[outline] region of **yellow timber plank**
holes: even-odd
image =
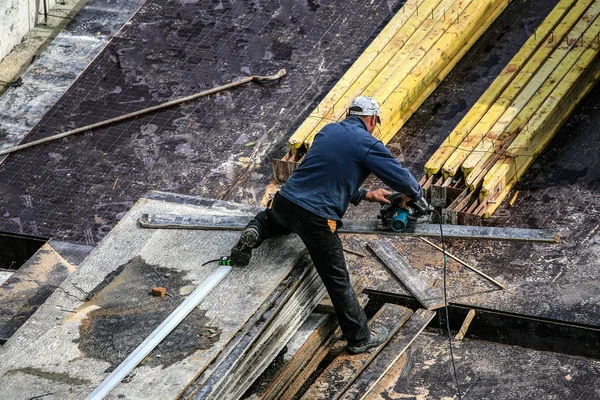
[[[448,61],[452,59],[452,55],[458,53],[465,40],[476,32],[478,27],[487,20],[487,13],[492,12],[498,4],[507,4],[508,0],[482,0],[470,3],[463,13],[456,18],[448,30],[411,73],[381,105],[380,113],[383,121],[389,121],[382,127],[382,136],[386,136],[392,127],[429,84]]]
[[[346,110],[354,97],[361,95],[374,97],[381,104],[401,81],[397,77],[405,77],[412,71],[427,52],[451,25],[451,19],[444,16],[459,13],[473,0],[466,1],[460,0],[442,0],[424,21],[409,21],[420,25],[415,27],[414,33],[399,48],[395,49],[396,53],[389,61],[382,57],[372,63],[367,70],[363,73],[337,102],[305,139],[305,143],[310,144],[316,135],[326,124],[343,118]]]
[[[523,128],[527,122],[535,113],[546,99],[558,85],[561,80],[586,49],[598,35],[600,24],[600,2],[596,2],[585,14],[567,36],[536,73],[510,106],[461,165],[468,186],[474,181],[472,174],[475,178],[490,158],[502,150]]]
[[[457,173],[463,162],[469,155],[475,147],[502,115],[540,67],[549,56],[557,45],[562,42],[564,38],[581,17],[585,13],[592,2],[591,0],[580,0],[567,14],[553,32],[531,58],[506,89],[482,117],[472,130],[468,133],[443,165],[442,170],[445,176],[453,176]]]
[[[470,1],[456,0],[443,1],[437,9],[432,13],[431,18],[426,21],[421,25],[420,29],[424,34],[419,39],[405,45],[394,58],[377,76],[366,88],[362,95],[374,97],[381,103],[390,95],[398,84],[406,76],[417,66],[419,62],[441,37],[451,25],[451,16],[462,12]]]
[[[439,173],[443,165],[455,149],[478,122],[514,78],[542,44],[546,41],[569,10],[573,7],[577,0],[561,0],[544,20],[532,35],[479,99],[476,104],[472,107],[454,130],[449,135],[424,166],[424,172],[428,177]]]
[[[527,169],[555,135],[570,115],[581,99],[587,94],[600,78],[600,57],[598,49],[589,48],[575,66],[565,77],[559,86],[544,105],[545,111],[534,121],[532,120],[530,130],[535,129],[538,133],[527,149],[521,149],[520,153],[513,157],[504,156],[485,177],[482,188],[489,192],[498,192],[494,204],[490,204],[484,214],[484,218],[489,218],[508,194],[516,182],[520,179]]]
[[[477,32],[469,37],[459,52],[454,57],[451,61],[447,62],[443,69],[432,81],[426,89],[422,91],[420,96],[406,111],[403,116],[390,127],[385,136],[379,131],[376,136],[385,144],[389,142],[418,108],[437,87],[439,84],[470,49],[473,45],[503,11],[505,7],[504,4],[498,6],[495,11],[490,13],[488,18],[484,23],[480,25]]]
[[[375,39],[359,57],[309,116],[289,139],[289,144],[292,149],[301,147],[307,137],[330,109],[335,105],[337,101],[374,61],[383,62],[386,57],[390,60],[396,49],[412,34],[410,30],[414,24],[413,20],[422,21],[427,18],[426,13],[434,9],[441,0],[408,0]],[[406,31],[403,27],[410,21],[410,25]]]
[[[538,113],[529,120],[527,128],[522,131],[508,147],[507,152],[508,156],[517,156],[522,149],[526,149],[532,142],[535,136],[540,130],[534,129],[544,117],[544,113],[548,112],[543,106]],[[588,57],[590,51],[598,51],[600,47],[600,16],[594,22],[580,43],[578,42],[578,49],[571,51],[573,57],[577,56],[577,65],[584,61],[583,59],[587,53]],[[559,79],[565,78],[574,63],[573,64],[562,66],[563,72]],[[550,97],[546,105],[546,109],[550,106],[554,98]]]

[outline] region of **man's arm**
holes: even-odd
[[[413,199],[418,199],[422,197],[423,193],[422,189],[413,175],[397,161],[381,141],[377,141],[369,151],[365,159],[365,166],[383,182],[394,190],[403,194]]]

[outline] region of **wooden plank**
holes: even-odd
[[[462,164],[463,175],[467,177],[467,184],[471,185],[470,176],[471,172],[479,165],[485,164],[488,159],[502,150],[516,136],[522,131],[524,127],[559,83],[563,77],[574,65],[586,49],[594,43],[599,33],[599,24],[600,4],[593,4],[569,33],[568,37],[560,43],[500,118],[488,132]],[[487,193],[481,192],[480,198],[487,197]]]
[[[398,331],[394,337],[350,386],[341,397],[342,400],[354,400],[365,399],[371,391],[414,341],[433,318],[437,314],[433,311],[418,309],[410,318]]]
[[[496,10],[500,7],[504,7],[508,4],[508,0],[480,0],[471,2],[459,15],[453,15],[453,23],[422,60],[419,64],[381,105],[380,109],[381,119],[387,122],[382,126],[380,138],[392,137],[396,132],[391,132],[397,128],[396,122],[402,119],[405,115],[404,111],[419,98],[422,92],[446,65],[463,47],[464,43],[478,31],[481,25],[487,22],[490,14],[497,15]]]
[[[464,320],[459,331],[455,336],[454,339],[458,341],[462,340],[464,337],[471,323],[474,318],[476,313],[475,309],[471,309],[467,314],[467,315]]]
[[[576,98],[580,98],[582,93],[587,92],[589,84],[597,81],[594,75],[598,70],[598,59],[599,45],[595,42],[591,47],[587,48],[575,65],[567,71],[564,77],[554,91],[548,98],[540,110],[529,122],[526,129],[521,133],[509,147],[507,151],[508,156],[501,158],[485,177],[482,186],[482,191],[490,193],[501,184],[500,191],[506,187],[503,183],[509,181],[511,177],[517,176],[517,181],[525,171],[530,163],[543,148],[556,131],[557,121],[561,120]],[[537,136],[547,137],[532,144],[533,138]],[[599,31],[600,26],[596,26]],[[523,135],[523,139],[519,138]]]
[[[337,339],[335,332],[339,329],[334,314],[314,312],[309,318],[299,329],[288,343],[282,367],[278,368],[277,377],[265,377],[267,381],[264,388],[254,393],[246,394],[241,398],[259,398],[263,400],[272,400],[292,398],[313,372]],[[272,375],[271,371],[265,371],[268,375]]]
[[[495,20],[505,7],[507,3],[503,3],[496,7],[496,9],[488,13],[488,17],[484,22],[479,24],[476,32],[472,35],[465,39],[462,48],[448,60],[440,71],[421,92],[415,101],[409,106],[401,117],[395,122],[390,127],[385,135],[380,132],[377,136],[386,144],[402,127],[406,122],[445,78],[454,67],[471,48],[479,38],[489,27]]]
[[[215,378],[219,381],[210,389],[205,386],[192,398],[212,399],[231,398],[239,398],[270,363],[281,350],[309,315],[325,293],[325,289],[315,269],[308,268],[307,275],[300,280],[300,285],[285,302],[281,308],[274,316],[273,320],[266,324],[264,330],[258,333],[250,344],[234,351],[230,357],[232,365],[227,365]]]
[[[338,399],[375,357],[385,345],[384,344],[376,348],[362,354],[352,355],[348,353],[344,353],[336,358],[317,379],[301,398],[306,400],[329,399]],[[390,335],[389,340],[405,322],[412,315],[412,311],[403,307],[391,304],[385,304],[377,314],[373,318],[370,324],[370,328],[383,327],[389,330]]]
[[[377,60],[378,64],[385,65],[404,41],[412,35],[416,26],[413,21],[421,21],[426,19],[427,13],[441,1],[439,0],[412,0],[407,2],[403,6],[375,39],[359,57],[309,116],[294,133],[289,140],[290,148],[296,149],[302,146],[318,124],[335,105],[338,99],[343,96],[351,85]],[[407,23],[411,24],[406,30],[402,29]],[[419,18],[418,14],[420,9],[421,13]]]
[[[345,94],[337,103],[337,114],[320,122],[306,140],[310,144],[316,134],[328,123],[339,119],[343,117],[348,106],[353,98],[359,95],[374,97],[380,104],[384,103],[405,78],[409,76],[423,58],[446,31],[452,23],[452,18],[443,18],[444,13],[451,15],[460,15],[471,1],[442,0],[439,4],[430,11],[426,10],[420,10],[417,17],[408,21],[407,25],[413,23],[410,36],[397,48],[391,50],[394,55],[389,61],[380,56],[375,60],[376,68],[368,69],[371,75],[359,77]],[[382,116],[382,120],[387,124],[389,119]],[[398,108],[397,112],[402,113]]]
[[[390,271],[417,299],[426,309],[431,310],[444,307],[444,300],[442,292],[434,288],[424,281],[419,274],[398,251],[389,241],[385,240],[368,242],[368,246]]]
[[[77,269],[65,260],[48,245],[44,244],[25,264],[0,286],[0,342],[5,343],[46,300],[67,277]],[[85,298],[85,293],[78,293],[79,297]]]
[[[334,315],[320,313],[315,311],[294,335],[286,345],[286,351],[282,365],[277,364],[276,370],[266,370],[258,383],[262,388],[252,392],[246,392],[242,398],[259,398],[263,400],[271,400],[293,398],[315,370],[341,335],[341,331]],[[358,297],[360,305],[364,307],[368,301],[368,296],[361,294]]]
[[[184,297],[180,289],[203,281],[215,267],[214,263],[201,267],[201,263],[227,253],[237,240],[239,233],[176,230],[158,231],[138,228],[137,221],[141,213],[167,213],[198,214],[219,212],[240,215],[244,209],[230,204],[225,206],[200,200],[198,206],[143,199],[135,205],[80,266],[49,298],[20,330],[0,350],[0,385],[6,398],[28,398],[52,393],[58,398],[83,397],[99,384],[112,366],[118,365],[162,320],[161,316],[170,313]],[[247,268],[234,270],[203,301],[170,336],[169,344],[158,348],[122,382],[110,394],[115,397],[140,398],[146,396],[150,385],[155,398],[176,398],[195,377],[205,369],[292,269],[304,249],[302,242],[292,237],[282,237],[270,241],[256,250],[252,261]],[[147,291],[157,284],[166,287],[173,297],[153,298]],[[82,290],[91,295],[90,301],[82,301],[74,297]],[[108,337],[98,333],[111,333]]]
[[[463,162],[471,153],[475,147],[509,107],[518,95],[558,44],[564,39],[570,30],[577,22],[592,2],[592,0],[581,0],[571,9],[547,38],[544,43],[527,62],[502,93],[489,109],[480,119],[470,132],[468,132],[462,141],[456,144],[456,150],[449,156],[442,169],[445,176],[454,176],[460,168]]]
[[[482,218],[489,218],[501,204],[513,188],[516,183],[539,154],[555,135],[565,122],[579,102],[594,86],[600,79],[600,65],[596,65],[586,70],[594,75],[587,80],[580,81],[580,84],[585,87],[570,90],[568,94],[557,99],[553,97],[552,102],[557,102],[560,111],[551,114],[551,118],[547,119],[543,130],[547,134],[536,140],[531,149],[523,153],[530,155],[525,157],[520,157],[517,172],[512,172],[511,168],[514,168],[516,158],[511,158],[509,162],[506,157],[496,164],[494,168],[505,168],[509,172],[502,175],[496,171],[490,171],[488,175],[493,173],[495,177],[501,177],[501,189],[497,196],[494,204],[490,204]]]
[[[548,36],[552,34],[563,17],[573,6],[577,0],[561,0],[536,30],[535,34],[530,37],[525,44],[502,71],[499,75],[457,126],[444,141],[425,165],[424,169],[427,176],[431,176],[440,172],[441,168],[456,148],[479,121],[512,80],[521,70],[540,46],[545,42]]]

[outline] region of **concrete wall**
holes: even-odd
[[[0,60],[6,56],[16,44],[20,43],[23,37],[37,24],[44,21],[44,1],[48,11],[56,4],[57,0],[0,0]]]

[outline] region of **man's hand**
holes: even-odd
[[[364,199],[370,202],[377,202],[381,204],[388,204],[392,203],[385,197],[390,196],[391,192],[382,188],[381,188],[367,192]]]
[[[401,208],[407,209],[407,204],[413,199],[403,194],[400,201],[401,203]]]

